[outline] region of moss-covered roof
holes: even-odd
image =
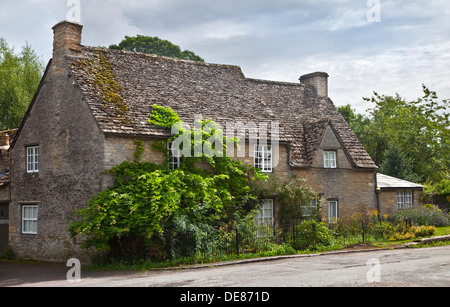
[[[312,161],[325,131],[324,126],[330,123],[355,167],[364,168],[376,168],[376,166],[346,122],[339,113],[331,100],[325,97],[317,97],[313,89],[299,83],[278,82],[245,78],[239,66],[202,63],[140,53],[119,51],[100,48],[84,47],[81,57],[66,57],[67,63],[91,110],[103,133],[157,136],[168,136],[170,131],[150,126],[147,120],[154,104],[172,108],[179,116],[183,122],[193,125],[195,115],[201,115],[205,118],[209,118],[225,127],[227,122],[258,123],[265,122],[269,124],[274,121],[280,122],[280,141],[288,143],[291,149],[291,165],[301,167],[308,167]]]

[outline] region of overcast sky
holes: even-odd
[[[317,71],[324,71],[330,74],[330,97],[339,106],[349,103],[361,113],[373,106],[363,101],[362,97],[371,97],[373,92],[390,95],[397,93],[410,100],[422,96],[422,83],[437,92],[440,99],[450,99],[450,1],[440,0],[269,0],[74,0],[80,2],[80,18],[83,25],[83,44],[90,46],[106,46],[119,43],[125,35],[132,36],[139,34],[159,37],[170,41],[184,49],[193,51],[210,63],[240,65],[246,77],[291,82],[297,82],[301,75]],[[70,9],[66,0],[0,0],[0,34],[18,53],[27,40],[46,63],[51,58],[53,33],[51,27],[60,21],[65,20]]]

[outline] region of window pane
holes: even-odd
[[[397,199],[398,209],[401,210],[405,208],[404,204],[405,200],[404,190],[403,192],[403,190],[399,190],[398,192],[397,190]]]
[[[335,201],[331,201],[330,203],[329,201],[329,218],[332,219],[337,218],[338,216],[338,211],[337,205],[339,204]]]
[[[272,172],[272,155],[271,146],[261,146],[255,145],[255,154],[254,165],[255,167],[260,169],[264,172]]]
[[[22,227],[23,233],[32,234],[37,234],[38,214],[38,207],[36,206],[23,206],[22,211]]]
[[[267,225],[271,226],[273,223],[273,200],[262,200],[261,202],[260,209],[255,215],[254,217],[255,225],[259,226],[262,225]]]
[[[30,173],[34,173],[39,171],[39,147],[37,146],[35,147],[28,147],[27,150],[27,172]]]
[[[332,151],[324,151],[324,168],[335,168],[337,167],[336,160],[336,152]]]

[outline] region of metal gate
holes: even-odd
[[[9,244],[9,205],[7,204],[0,204],[0,257],[3,256],[6,249]]]

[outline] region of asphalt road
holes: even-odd
[[[31,265],[0,262],[0,287],[188,287],[192,288],[199,287],[329,287],[343,286],[350,287],[374,287],[378,286],[405,287],[421,286],[426,287],[450,287],[450,246],[432,248],[391,250],[335,254],[306,257],[291,258],[226,266],[186,270],[168,271],[153,271],[141,273],[131,272],[95,272],[81,271],[81,279],[79,283],[71,283],[67,281],[66,276],[69,268],[63,266],[45,265]]]

